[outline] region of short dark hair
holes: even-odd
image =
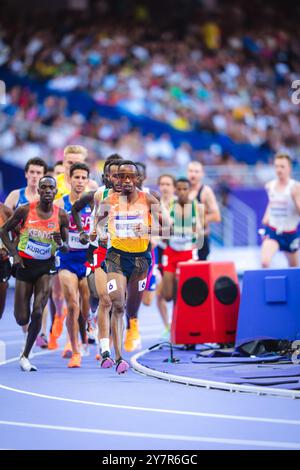
[[[136,165],[138,168],[139,175],[144,174],[146,178],[146,165],[142,162],[136,162]]]
[[[48,168],[46,162],[42,159],[38,157],[36,157],[28,160],[25,166],[25,173],[27,173],[29,169],[30,165],[34,165],[43,167],[44,169],[44,174],[47,172]]]
[[[191,185],[191,183],[189,179],[184,177],[179,177],[181,178],[176,179],[175,184],[176,186],[179,183],[187,183],[190,187]]]
[[[165,177],[166,177],[172,180],[173,185],[175,186],[176,180],[174,176],[170,174],[163,174],[159,176],[158,181],[158,186],[161,182],[161,179]]]
[[[63,165],[63,160],[58,160],[60,161],[56,161],[53,167],[54,168],[58,166],[59,165]]]
[[[119,168],[121,166],[127,165],[125,166],[134,166],[136,169],[138,175],[139,173],[139,171],[136,163],[130,160],[122,160],[124,161],[120,161],[118,164]]]
[[[77,170],[83,170],[87,172],[87,173],[89,177],[90,171],[88,165],[82,162],[78,162],[73,164],[72,165],[70,169],[70,177],[72,177],[73,173]]]
[[[55,178],[53,176],[49,175],[44,175],[46,176],[41,177],[39,181],[39,187],[42,183],[41,184],[42,180],[46,179],[50,179],[54,181],[55,185],[55,187],[57,186],[57,182]]]
[[[116,153],[114,154],[112,154],[106,158],[106,160],[104,164],[103,171],[105,171],[107,166],[113,161],[119,161],[123,160],[123,157]]]
[[[106,169],[109,173],[110,172],[111,166],[119,166],[120,161],[118,160],[114,160],[110,161],[106,167]]]

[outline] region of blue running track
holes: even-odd
[[[0,324],[0,340],[6,344],[6,361],[0,365],[0,449],[97,449],[145,449],[175,450],[195,449],[300,449],[300,401],[289,398],[269,397],[209,390],[172,383],[140,375],[131,370],[125,376],[118,376],[114,369],[101,370],[95,359],[95,348],[91,345],[89,358],[83,358],[81,369],[67,370],[67,361],[60,358],[60,351],[51,352],[39,350],[32,361],[38,368],[37,373],[25,373],[20,370],[17,360],[22,344],[23,336],[13,317],[13,290],[10,288],[6,309]],[[147,347],[157,342],[162,327],[155,306],[141,309],[141,330],[144,338],[143,346]],[[2,342],[2,355],[4,346]]]

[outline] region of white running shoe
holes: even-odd
[[[20,367],[22,371],[28,372],[37,371],[37,368],[33,365],[30,362],[25,356],[21,355],[19,361]]]

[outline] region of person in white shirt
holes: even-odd
[[[299,234],[298,226],[300,221],[300,183],[291,178],[292,166],[292,161],[290,156],[286,153],[279,153],[275,155],[274,166],[275,166],[276,178],[266,184],[266,189],[268,196],[268,204],[262,221],[265,226],[265,231],[261,255],[261,263],[263,268],[269,268],[273,257],[277,251],[282,251],[286,254],[290,268],[298,266]]]

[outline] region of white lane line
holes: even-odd
[[[63,431],[96,434],[113,436],[142,438],[163,440],[167,440],[191,442],[221,444],[236,446],[244,446],[268,448],[285,449],[300,449],[300,443],[295,442],[267,441],[261,441],[241,439],[228,439],[211,437],[186,435],[164,434],[132,432],[103,429],[87,428],[83,428],[63,426],[20,422],[8,421],[0,421],[0,425],[40,429],[59,431]]]
[[[167,409],[143,407],[137,406],[113,404],[67,398],[26,391],[0,384],[0,389],[9,391],[25,395],[52,400],[100,407],[116,409],[129,410],[141,412],[146,412],[167,414],[196,417],[218,419],[225,420],[244,421],[260,423],[291,425],[300,426],[300,420],[295,420],[271,418],[267,418],[244,416],[231,415],[210,413],[189,411]]]

